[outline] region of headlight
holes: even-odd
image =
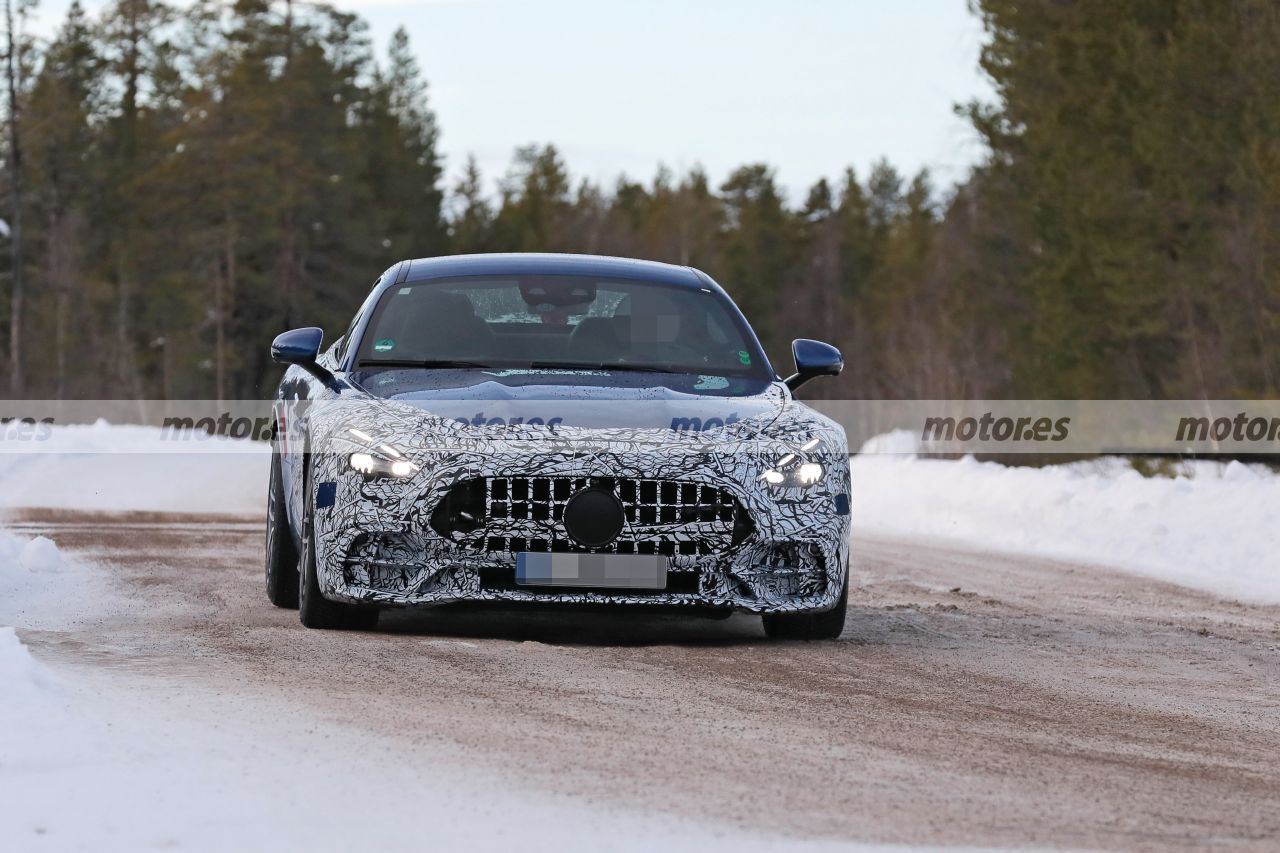
[[[399,479],[408,477],[419,470],[418,466],[406,459],[399,451],[387,444],[378,444],[376,448],[352,453],[347,458],[349,468],[367,477],[385,477]],[[374,439],[365,433],[354,428],[347,431],[362,442],[372,443]]]
[[[799,450],[785,454],[774,465],[763,472],[760,478],[771,487],[777,489],[795,488],[806,489],[821,481],[825,471],[821,463],[806,460],[805,455],[819,446],[821,440],[816,438],[806,443]]]

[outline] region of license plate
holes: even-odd
[[[517,554],[516,583],[523,585],[638,589],[665,589],[667,585],[668,558],[663,555],[634,555],[522,552]]]

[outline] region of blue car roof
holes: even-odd
[[[577,275],[605,278],[650,281],[664,284],[703,288],[716,287],[709,278],[689,267],[634,259],[590,255],[535,253],[498,253],[433,257],[406,261],[395,281],[401,283],[460,276]]]

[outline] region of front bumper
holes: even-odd
[[[318,578],[325,596],[338,601],[401,607],[472,601],[647,605],[668,607],[727,608],[757,613],[818,612],[835,606],[846,580],[849,526],[848,465],[843,457],[829,466],[823,481],[801,492],[772,492],[749,471],[751,465],[718,463],[671,467],[647,454],[614,453],[510,459],[491,453],[463,453],[423,462],[421,474],[409,480],[367,479],[347,470],[341,455],[326,455],[315,460],[314,479],[327,493],[316,505],[314,520]],[[431,524],[431,514],[452,486],[471,477],[509,477],[513,471],[535,471],[539,476],[617,477],[619,473],[640,471],[716,487],[732,494],[751,519],[751,532],[733,545],[706,553],[670,553],[666,590],[595,590],[582,588],[519,586],[515,581],[516,553],[510,549],[488,550],[441,535]]]
[[[827,610],[837,602],[844,579],[844,562],[836,548],[826,552],[819,543],[747,543],[732,553],[697,557],[671,556],[665,590],[595,590],[584,588],[521,586],[515,582],[516,555],[509,552],[463,552],[451,544],[399,533],[391,537],[361,535],[340,568],[332,566],[324,589],[327,596],[340,600],[394,606],[417,606],[463,601],[511,601],[711,607],[726,607],[758,613]]]

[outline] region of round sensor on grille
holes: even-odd
[[[622,532],[626,520],[622,504],[612,491],[597,487],[590,487],[578,492],[566,503],[563,514],[563,521],[566,531],[573,540],[584,547],[596,548],[608,545]]]

